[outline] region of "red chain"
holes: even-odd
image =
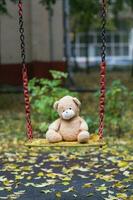
[[[18,5],[19,12],[19,16],[21,16],[22,18],[23,14],[22,5],[22,1],[20,0],[19,0]]]
[[[30,116],[30,104],[29,97],[28,86],[28,82],[27,69],[25,65],[23,63],[22,75],[23,79],[23,83],[24,95],[25,103],[26,119],[26,123],[27,133],[28,139],[32,139],[33,138],[33,134],[31,121]]]
[[[28,81],[27,68],[25,62],[26,64],[25,59],[25,44],[24,35],[23,18],[23,9],[22,2],[23,1],[19,0],[18,6],[19,16],[19,24],[20,28],[19,29],[20,33],[21,49],[22,66],[22,75],[23,81],[24,97],[25,103],[26,119],[26,123],[27,135],[28,139],[32,139],[33,138],[33,134],[31,122],[30,115],[30,103],[29,98],[28,85]]]
[[[102,139],[103,137],[104,125],[104,121],[105,105],[105,91],[106,93],[105,88],[106,88],[105,85],[106,85],[105,83],[106,67],[106,63],[105,59],[106,55],[106,40],[105,33],[106,17],[106,0],[102,0],[102,28],[101,37],[102,41],[101,52],[101,58],[102,62],[101,60],[100,71],[100,94],[99,111],[99,139]]]
[[[105,84],[105,79],[106,63],[104,62],[102,62],[100,66],[101,71],[100,74],[100,96],[99,111],[99,116],[100,120],[99,125],[99,139],[102,139],[103,137],[104,124],[104,120],[105,104],[105,87],[106,89]]]

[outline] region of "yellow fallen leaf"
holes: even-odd
[[[18,195],[23,194],[25,193],[25,190],[21,190],[13,193],[16,194],[20,194]]]
[[[113,187],[122,188],[123,188],[124,185],[120,182],[118,182],[114,184]]]
[[[64,184],[65,186],[70,184],[70,183],[66,181],[67,182],[62,182],[63,186]]]
[[[130,173],[129,171],[125,171],[124,170],[123,175],[129,177]]]
[[[55,194],[57,198],[61,198],[62,194],[61,196],[61,192],[56,192],[56,194]]]
[[[22,170],[27,171],[31,171],[32,169],[32,167],[30,166],[24,166],[23,165]]]
[[[33,177],[29,176],[28,175],[27,180],[31,180],[32,178]]]
[[[117,197],[120,199],[125,200],[127,200],[127,194],[125,193],[117,193]]]
[[[72,153],[69,157],[69,159],[76,159],[76,155],[72,155]]]
[[[55,179],[57,175],[56,173],[50,173],[46,174],[47,177]]]
[[[98,175],[97,173],[96,178],[99,178],[103,180],[108,182],[112,182],[114,180],[113,175],[104,175],[100,174]]]
[[[49,158],[49,161],[51,161],[55,162],[60,161],[59,157],[57,156],[53,156]]]
[[[94,195],[93,193],[89,193],[88,192],[87,197],[90,197]]]
[[[79,167],[75,169],[83,172],[86,172],[90,170],[87,168],[82,167]]]
[[[117,165],[119,166],[117,167],[123,168],[128,166],[130,164],[128,162],[124,161],[120,160],[122,161],[119,161]]]
[[[43,172],[39,172],[37,175],[37,176],[42,177],[44,177],[44,173]]]
[[[65,177],[60,180],[66,181],[70,181],[72,179],[69,177]]]
[[[62,191],[65,192],[67,193],[68,192],[74,192],[75,190],[73,186],[71,187],[70,187],[66,190]]]
[[[92,183],[86,183],[81,187],[86,188],[90,188],[92,185]]]
[[[114,196],[109,194],[107,198],[103,199],[106,200],[118,200],[118,198]]]
[[[96,189],[99,191],[103,191],[107,190],[107,187],[105,186],[101,186]]]
[[[20,180],[24,178],[24,176],[18,175],[16,175],[15,178],[16,180]]]
[[[41,192],[47,194],[53,191],[47,190],[41,190]]]
[[[10,186],[4,188],[9,192],[12,190],[12,187]]]
[[[99,141],[99,136],[97,134],[94,134],[90,135],[90,140],[95,141],[93,142]]]
[[[3,182],[4,186],[9,186],[13,184],[8,180],[4,180]]]

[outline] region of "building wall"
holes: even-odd
[[[31,0],[29,1],[24,1],[24,22],[25,32],[26,48],[26,52],[27,62],[36,61],[50,61],[51,56],[50,55],[50,45],[49,22],[48,24],[49,17],[48,12],[43,6],[38,3],[38,0]],[[15,5],[8,0],[8,5],[9,15],[4,15],[0,16],[0,62],[4,64],[21,63],[20,52],[20,44],[18,30],[18,16],[17,5]],[[53,42],[53,61],[62,61],[63,55],[63,19],[62,4],[62,0],[58,0],[54,8],[52,24],[53,36],[52,40]]]

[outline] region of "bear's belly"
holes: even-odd
[[[60,129],[59,131],[63,138],[63,140],[68,141],[75,141],[77,140],[77,136],[79,132],[80,124],[80,122],[76,120],[74,121],[63,121],[61,124]]]

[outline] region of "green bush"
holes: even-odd
[[[88,125],[89,131],[91,133],[97,133],[98,131],[98,117],[97,117],[93,115],[94,116],[87,116],[89,115],[85,116],[84,118]]]
[[[126,123],[125,125],[123,119],[124,121],[125,113],[126,113],[128,109],[128,105],[129,99],[128,97],[129,93],[128,89],[118,80],[117,80],[113,82],[111,86],[107,91],[106,96],[106,104],[105,121],[105,128],[112,133],[114,132],[118,134],[119,137],[123,132],[127,131]]]
[[[114,135],[118,136],[118,137],[127,132],[133,130],[133,110],[132,112],[133,108],[132,101],[133,103],[133,92],[130,92],[127,87],[122,84],[121,81],[117,80],[115,81],[113,81],[112,85],[107,89],[106,94],[105,116],[105,132],[110,135]],[[91,133],[92,132],[98,131],[98,121],[99,123],[98,114],[97,116],[95,112],[94,115],[90,117],[91,116],[86,116],[85,118],[88,124]],[[99,98],[99,92],[95,94],[95,97]]]
[[[37,130],[41,132],[45,132],[48,127],[49,122],[50,123],[57,118],[58,114],[54,111],[53,106],[54,102],[62,97],[66,95],[76,95],[77,97],[77,94],[75,93],[70,92],[70,91],[62,86],[62,80],[67,78],[67,74],[63,72],[51,70],[50,72],[53,78],[52,80],[46,79],[39,79],[35,78],[29,81],[29,90],[31,94],[31,99],[30,97],[31,105],[31,106],[33,110],[33,123],[36,122],[35,125]]]

